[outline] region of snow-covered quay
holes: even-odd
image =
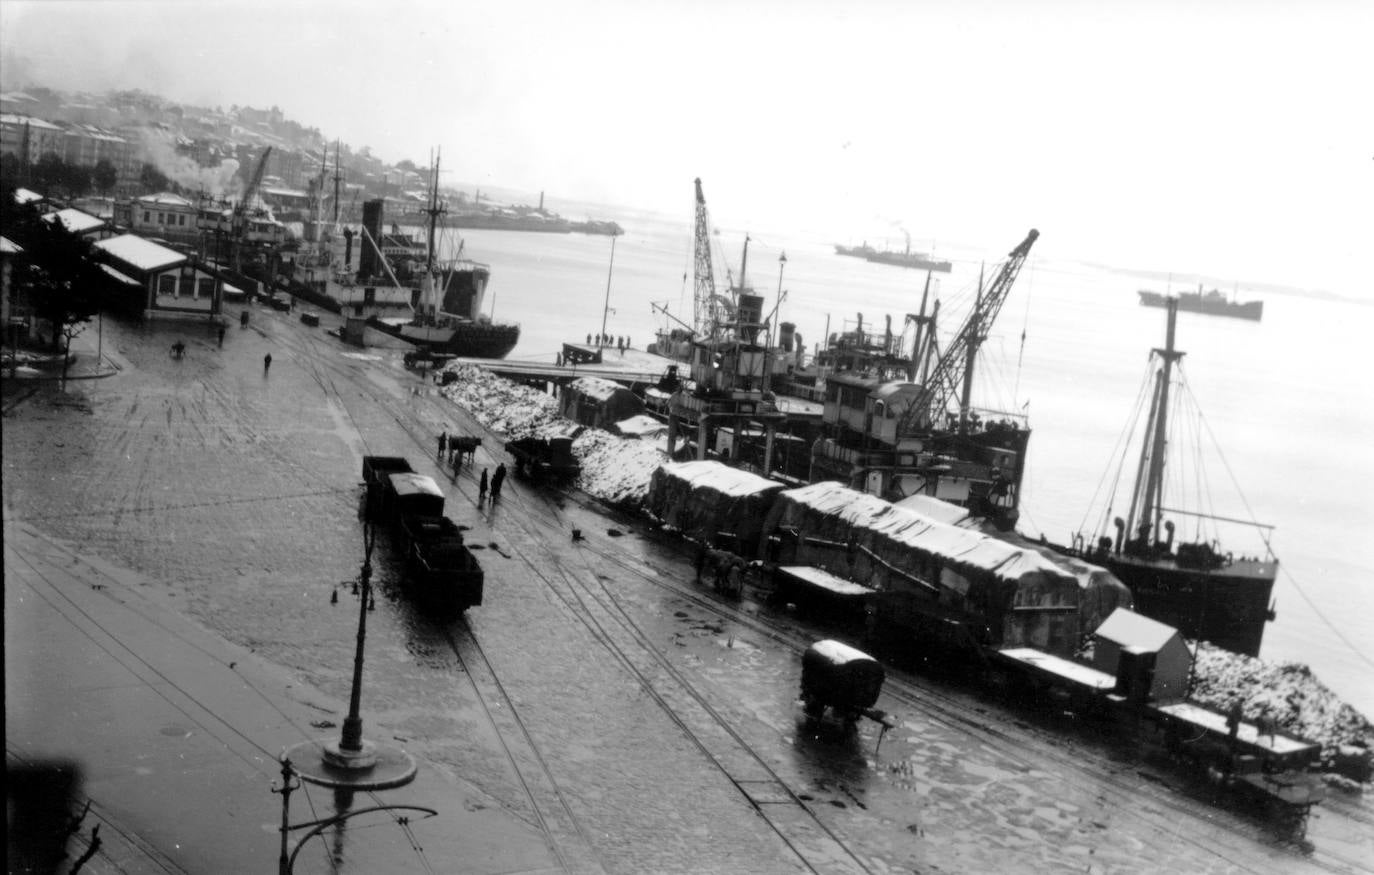
[[[1369,748],[1374,745],[1374,724],[1328,689],[1302,663],[1273,663],[1202,644],[1196,648],[1195,682],[1191,699],[1224,712],[1240,701],[1246,721],[1271,720],[1286,732],[1322,745],[1324,762],[1329,768],[1340,760],[1367,762]],[[441,389],[442,394],[486,426],[511,438],[564,434],[571,423],[559,416],[557,399],[536,390],[507,381],[476,365],[450,366],[458,378]],[[585,493],[609,505],[628,511],[640,511],[645,503],[653,473],[668,460],[660,443],[614,435],[598,429],[583,428],[572,447],[583,469],[575,485]]]

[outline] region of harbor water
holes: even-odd
[[[1209,466],[1208,512],[1274,525],[1268,541],[1281,566],[1273,594],[1278,617],[1266,631],[1262,657],[1307,664],[1326,685],[1369,716],[1374,711],[1374,543],[1364,536],[1372,517],[1364,493],[1374,480],[1374,459],[1367,451],[1374,420],[1356,351],[1374,331],[1374,305],[1327,297],[1248,292],[1240,287],[1241,300],[1264,298],[1263,322],[1180,313],[1176,341],[1202,420],[1174,425],[1214,437],[1224,456]],[[1138,305],[1137,288],[1179,292],[1193,287],[1141,280],[1122,270],[1070,260],[1055,253],[1053,228],[1044,228],[984,347],[974,403],[1008,414],[1025,414],[1033,433],[1023,490],[1021,532],[1062,542],[1099,524],[1086,514],[1122,457],[1118,443],[1136,407],[1151,348],[1164,345],[1165,312]],[[643,348],[661,328],[692,320],[692,216],[686,207],[680,217],[585,205],[557,207],[565,214],[615,218],[627,231],[614,242],[598,235],[466,231],[464,255],[492,266],[486,313],[521,324],[521,339],[509,358],[552,362],[563,344],[603,332]],[[745,282],[764,298],[764,312],[794,323],[810,355],[826,334],[853,328],[861,313],[864,324],[881,332],[889,315],[895,332],[920,308],[926,274],[835,254],[834,245],[861,242],[785,230],[751,228]],[[933,254],[955,263],[951,274],[934,274],[930,299],[939,298],[942,345],[968,313],[984,263],[989,275],[1030,229],[1007,227],[1005,239],[984,241],[984,250],[940,243]],[[746,229],[723,228],[712,240],[716,289],[739,280]],[[1238,555],[1263,555],[1262,530],[1250,529],[1225,542]]]

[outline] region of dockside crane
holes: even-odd
[[[248,205],[260,186],[272,148],[268,146],[260,157],[253,174],[240,200],[232,211],[231,232],[233,255],[233,268],[236,273],[242,273],[241,252],[247,230],[247,217]]]
[[[973,309],[923,385],[922,392],[903,414],[898,426],[898,434],[915,434],[935,428],[943,428],[946,415],[951,412],[954,400],[958,398],[958,431],[962,434],[968,431],[974,364],[979,347],[986,338],[1022,267],[1039,233],[1033,228],[1024,240],[1012,250],[990,283],[980,290]]]
[[[718,294],[716,290],[711,252],[711,233],[709,217],[700,178],[696,178],[695,184],[694,277],[694,333],[697,340],[719,339],[724,332],[735,323],[735,303],[730,297]]]

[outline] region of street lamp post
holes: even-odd
[[[311,783],[347,791],[385,789],[404,785],[414,779],[417,770],[414,759],[404,751],[363,739],[360,705],[367,614],[373,605],[370,581],[372,571],[371,558],[375,544],[375,529],[369,521],[365,526],[365,557],[359,575],[359,617],[348,716],[344,719],[340,737],[336,740],[318,740],[299,743],[283,752],[283,761],[289,761],[300,778]]]

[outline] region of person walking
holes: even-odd
[[[446,450],[447,442],[447,433],[442,431],[438,438],[438,456],[441,461]]]
[[[268,352],[264,357],[264,376],[267,376],[272,362],[272,355]]]
[[[502,484],[506,476],[506,468],[503,462],[497,466],[491,481],[491,494],[493,502],[499,498]]]
[[[487,469],[484,468],[481,473],[479,484],[479,504],[484,503],[488,489],[488,476]]]
[[[225,326],[222,322],[218,327],[218,346],[222,348],[226,330]]]
[[[249,321],[249,314],[247,310],[246,310],[241,313],[240,324],[242,328],[247,328]]]

